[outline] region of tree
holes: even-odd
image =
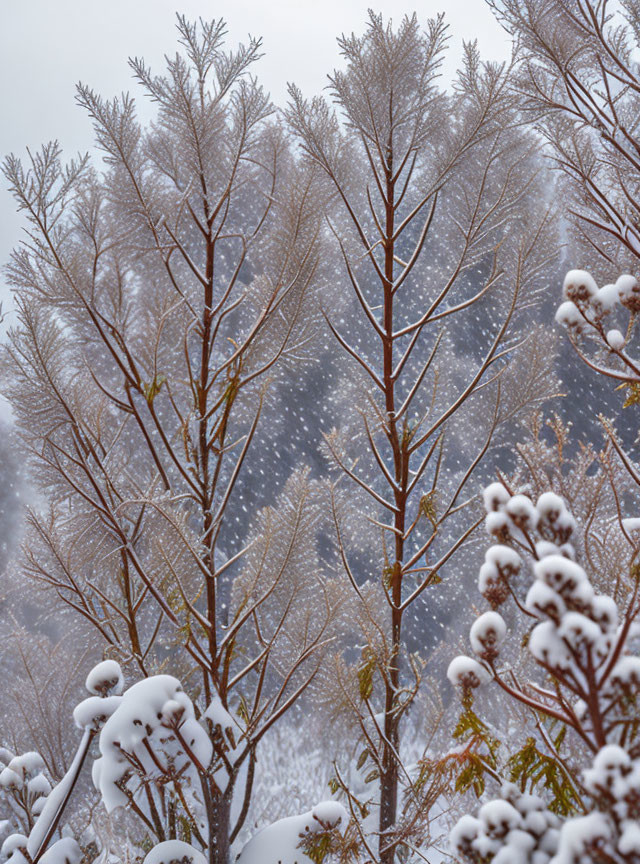
[[[402,758],[401,723],[418,690],[421,676],[420,660],[408,650],[407,619],[413,617],[426,589],[439,581],[479,522],[466,493],[506,421],[548,395],[548,356],[541,333],[520,348],[520,367],[508,364],[522,341],[522,309],[533,302],[539,277],[553,255],[552,222],[536,183],[535,141],[519,131],[517,106],[508,88],[511,67],[481,63],[474,45],[465,45],[465,60],[451,95],[436,85],[447,32],[442,16],[430,21],[423,33],[415,16],[404,18],[397,30],[372,13],[364,36],[343,36],[338,42],[347,67],[330,77],[330,91],[341,115],[337,116],[323,97],[309,101],[293,86],[287,117],[299,140],[308,165],[319,167],[333,186],[335,201],[326,216],[334,241],[334,272],[353,292],[353,307],[346,325],[325,309],[327,325],[352,364],[347,405],[340,427],[326,437],[327,450],[350,487],[336,481],[333,491],[338,554],[361,606],[366,639],[358,675],[361,700],[360,727],[370,777],[379,782],[378,854],[373,851],[363,828],[361,834],[368,855],[385,864],[395,861],[404,839],[399,814],[401,792],[413,784]],[[358,820],[358,803],[342,783],[352,805],[352,816]],[[366,546],[373,550],[365,565],[360,564]],[[374,591],[363,585],[376,572]],[[349,534],[360,533],[354,550]]]
[[[640,11],[634,1],[614,5],[605,0],[532,0],[520,4],[506,0],[489,0],[497,16],[522,47],[522,63],[513,87],[531,121],[547,141],[547,150],[559,172],[558,194],[563,197],[571,241],[571,258],[583,267],[586,261],[598,280],[606,283],[612,272],[626,274],[599,288],[591,274],[582,269],[568,272],[563,288],[565,302],[558,310],[556,320],[570,329],[571,343],[583,361],[594,371],[618,382],[627,392],[626,407],[634,403],[639,367],[629,353],[639,306],[636,280],[633,275],[640,251],[637,177],[640,140],[638,136],[638,69],[634,57],[640,35]],[[606,429],[617,449],[621,449],[609,423]],[[617,321],[623,308],[630,313],[623,325]]]
[[[19,324],[11,330],[5,352],[5,387],[46,509],[29,511],[24,565],[27,576],[45,589],[56,614],[77,616],[131,675],[151,680],[169,664],[188,688],[214,755],[199,773],[204,823],[196,826],[176,787],[142,778],[149,810],[138,826],[156,842],[192,831],[211,862],[225,862],[248,813],[258,742],[313,681],[330,635],[337,597],[333,583],[321,577],[314,554],[318,507],[312,481],[302,469],[292,476],[279,501],[253,517],[250,531],[238,495],[254,439],[280,373],[307,360],[315,324],[310,288],[318,265],[320,224],[315,211],[324,194],[317,170],[292,160],[283,128],[269,119],[272,106],[248,70],[261,51],[259,39],[226,53],[223,22],[193,24],[178,16],[180,53],[168,60],[165,74],[155,76],[139,58],[131,61],[132,72],[158,109],[156,122],[143,129],[129,95],[107,102],[85,85],[78,86],[78,103],[89,112],[106,167],[100,172],[84,156],[65,165],[55,142],[30,155],[26,166],[15,156],[7,157],[3,169],[28,226],[26,241],[14,252],[6,273],[16,293]],[[215,725],[218,711],[233,718],[233,741]],[[122,793],[134,809],[140,805],[131,789]],[[228,777],[223,785],[214,779],[222,764]],[[241,803],[232,816],[234,793]],[[47,848],[38,844],[36,862]]]
[[[636,3],[630,0],[615,5],[606,0],[488,0],[498,18],[523,49],[521,70],[514,83],[515,90],[532,122],[547,141],[549,153],[564,180],[559,189],[572,228],[572,255],[582,248],[608,266],[612,263],[624,268],[640,254],[640,218],[637,179],[639,166],[638,107],[640,80],[634,56],[640,36],[640,14]]]

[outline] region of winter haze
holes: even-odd
[[[0,864],[640,864],[640,5],[638,0],[494,0],[373,9],[350,3],[170,7],[144,2],[3,4],[0,14],[0,255],[3,259],[0,324]]]

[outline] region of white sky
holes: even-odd
[[[25,146],[35,148],[49,139],[58,139],[69,156],[91,147],[91,127],[85,115],[74,103],[74,84],[80,79],[107,97],[135,87],[127,63],[128,56],[139,55],[158,70],[164,53],[175,52],[175,13],[177,0],[0,0],[0,158],[12,151],[23,155]],[[371,0],[232,0],[182,0],[178,9],[191,18],[224,18],[228,25],[230,46],[246,39],[247,34],[263,36],[265,55],[254,69],[277,105],[285,102],[287,81],[295,81],[308,96],[322,91],[328,74],[340,61],[334,38],[342,32],[362,32]],[[422,0],[421,4],[383,1],[375,3],[374,9],[398,21],[404,13],[416,10],[422,22],[444,9],[450,24],[452,39],[447,71],[450,75],[460,55],[461,40],[477,38],[484,59],[503,60],[508,54],[508,42],[483,0]],[[19,239],[21,220],[3,181],[0,185],[0,264],[6,263],[11,249]],[[5,282],[0,276],[0,296],[4,294]]]

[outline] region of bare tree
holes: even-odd
[[[82,617],[99,636],[108,655],[118,659],[135,676],[149,676],[170,664],[193,695],[198,716],[217,703],[239,722],[238,745],[229,756],[229,742],[205,719],[218,764],[224,762],[230,779],[223,787],[216,783],[213,768],[201,774],[207,826],[200,840],[211,862],[225,862],[249,810],[257,743],[314,680],[337,600],[313,561],[317,507],[310,479],[302,471],[292,478],[278,507],[263,510],[250,533],[236,525],[243,517],[238,485],[279,370],[308,361],[315,324],[311,294],[320,249],[317,210],[325,192],[317,168],[293,161],[283,129],[270,119],[270,102],[248,71],[261,50],[259,39],[226,53],[223,22],[193,24],[178,16],[180,51],[157,76],[139,58],[131,61],[133,73],[158,110],[156,122],[142,128],[129,94],[108,102],[81,84],[77,100],[90,114],[106,168],[98,172],[86,156],[65,165],[55,142],[30,155],[26,166],[13,155],[4,162],[4,172],[27,222],[27,240],[14,252],[7,274],[16,292],[19,324],[12,329],[5,352],[5,387],[40,490],[46,495],[47,510],[31,510],[25,550],[25,573],[47,591],[54,607]],[[179,829],[181,801],[175,798],[146,825],[160,841]],[[241,797],[237,816],[230,816],[234,792]]]
[[[640,80],[634,55],[640,36],[640,17],[637,4],[632,0],[615,5],[606,0],[488,0],[499,20],[522,47],[522,65],[514,82],[515,90],[530,118],[549,144],[549,153],[565,181],[559,191],[565,202],[565,208],[574,228],[574,254],[578,243],[607,263],[636,260],[640,252],[640,222],[638,176],[640,149],[638,104]]]
[[[569,257],[595,274],[596,280],[585,270],[572,270],[566,276],[563,288],[564,301],[555,319],[569,328],[571,343],[591,370],[618,383],[627,393],[626,407],[636,402],[638,386],[638,365],[632,354],[637,312],[640,307],[635,273],[639,256],[638,165],[640,142],[638,131],[638,98],[640,82],[635,54],[640,36],[640,11],[636,2],[612,4],[605,0],[528,0],[522,4],[504,0],[490,0],[497,17],[522,47],[522,62],[512,85],[522,103],[525,114],[546,140],[548,154],[559,171],[558,196],[562,198],[570,234]],[[606,283],[613,271],[620,278],[599,288],[596,281]]]
[[[539,277],[554,251],[549,219],[536,182],[535,142],[517,129],[518,114],[507,85],[511,68],[481,63],[474,45],[465,45],[465,62],[449,95],[436,84],[446,36],[443,17],[431,20],[423,33],[415,16],[405,18],[397,30],[372,13],[364,36],[343,36],[338,42],[347,67],[329,79],[339,117],[322,97],[309,101],[293,86],[287,118],[300,139],[307,164],[319,166],[332,183],[336,203],[326,220],[335,242],[335,271],[353,292],[354,310],[346,326],[326,309],[328,327],[351,363],[349,400],[354,410],[345,413],[343,425],[326,437],[327,448],[350,488],[336,480],[333,503],[339,556],[362,606],[368,641],[359,670],[361,731],[371,774],[380,785],[378,853],[361,831],[370,858],[390,864],[404,842],[399,817],[399,793],[412,785],[401,755],[401,722],[417,691],[421,676],[419,659],[407,657],[407,618],[413,618],[426,590],[440,580],[456,554],[479,523],[468,488],[501,428],[524,404],[534,404],[548,393],[548,352],[541,337],[521,346],[524,372],[519,381],[507,361],[523,338],[514,326],[522,309],[533,301]],[[378,584],[372,595],[349,549],[355,519],[358,530],[373,529],[359,537],[360,552],[369,543]]]

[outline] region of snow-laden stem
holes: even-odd
[[[62,817],[79,777],[95,733],[89,729],[85,730],[73,760],[67,772],[49,796],[42,812],[38,818],[29,835],[27,846],[27,850],[34,864],[38,862],[47,849],[57,831]]]

